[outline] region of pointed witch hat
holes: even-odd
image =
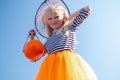
[[[40,35],[46,38],[48,38],[45,25],[45,19],[46,19],[44,15],[44,12],[46,8],[52,5],[59,5],[63,7],[65,11],[66,17],[68,17],[70,13],[68,8],[64,2],[63,0],[45,0],[40,6],[37,11],[35,17],[35,25],[36,29]]]

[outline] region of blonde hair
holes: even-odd
[[[45,11],[45,14],[43,16],[44,20],[43,21],[45,25],[48,37],[50,37],[52,34],[53,30],[47,23],[46,18],[46,14],[50,11],[57,11],[62,15],[64,16],[62,17],[66,19],[64,21],[63,19],[62,25],[63,23],[62,28],[66,28],[68,26],[69,22],[67,19],[67,16],[63,7],[59,5],[51,5],[53,6],[49,6]]]

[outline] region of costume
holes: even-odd
[[[52,36],[46,39],[48,40],[45,43],[45,47],[46,47],[48,51],[48,55],[47,56],[43,61],[37,74],[35,78],[35,80],[97,80],[96,76],[91,68],[80,55],[74,52],[75,44],[76,40],[75,39],[75,35],[76,31],[81,23],[84,21],[89,14],[89,12],[87,12],[83,7],[80,12],[78,16],[76,16],[72,22],[65,28],[60,29],[62,30],[57,30],[53,31]]]

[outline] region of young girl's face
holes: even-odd
[[[60,29],[63,25],[63,17],[64,19],[63,15],[63,13],[62,15],[59,11],[55,10],[51,10],[53,11],[50,11],[46,13],[47,23],[53,30]]]

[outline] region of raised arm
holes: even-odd
[[[71,21],[72,20],[77,16],[80,14],[81,9],[77,11],[69,16],[67,20]],[[87,7],[84,7],[85,10],[89,12],[91,11],[91,10],[90,6],[85,6]],[[83,9],[83,8],[82,8],[82,9]]]

